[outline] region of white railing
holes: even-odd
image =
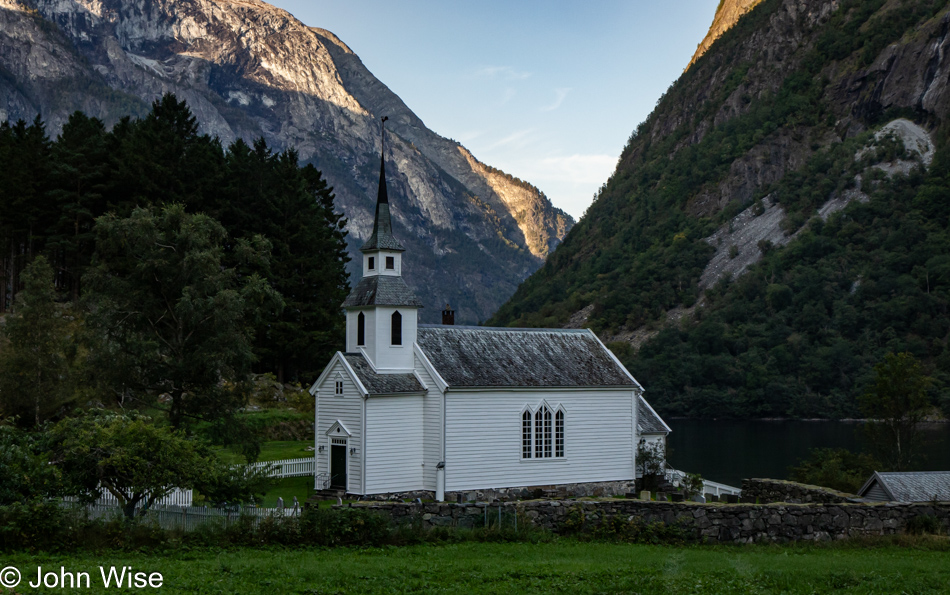
[[[302,458],[261,462],[250,465],[251,468],[256,470],[265,468],[269,466],[274,467],[269,476],[280,478],[314,475],[315,471],[315,458],[311,457]]]
[[[264,508],[254,507],[209,508],[190,506],[154,506],[142,513],[138,509],[136,514],[138,518],[154,522],[164,529],[176,529],[190,531],[206,524],[219,523],[226,526],[242,517],[252,518],[255,525],[262,519],[275,516],[296,517],[300,515],[301,507],[296,501],[291,507]],[[98,503],[86,505],[64,502],[64,506],[82,506],[89,517],[93,519],[121,517],[122,511],[116,506]]]
[[[724,484],[703,479],[703,494],[712,494],[717,496],[726,495],[741,495],[741,489]],[[665,474],[667,480],[676,487],[680,486],[687,473],[668,467]]]
[[[154,505],[167,506],[191,506],[193,503],[193,493],[192,489],[184,490],[175,487],[171,492],[164,497],[155,501]],[[99,497],[95,502],[96,505],[111,507],[116,507],[120,506],[118,499],[111,493],[103,488]],[[74,498],[63,498],[67,502],[79,502]]]

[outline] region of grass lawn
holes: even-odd
[[[307,447],[313,448],[313,440],[305,440],[303,441],[279,441],[263,442],[262,449],[258,461],[262,462],[309,457],[311,458],[315,455],[313,450],[307,451]],[[227,462],[235,464],[240,464],[246,462],[244,458],[240,453],[230,449],[222,448],[217,450],[220,457]]]
[[[802,546],[682,547],[589,543],[563,539],[552,543],[472,543],[367,549],[256,549],[167,551],[156,555],[116,552],[62,556],[5,555],[2,566],[18,566],[25,579],[35,580],[38,564],[46,570],[89,571],[93,588],[82,592],[103,592],[98,566],[132,566],[135,571],[161,572],[165,578],[161,593],[308,594],[333,593],[673,593],[680,594],[810,593],[946,593],[950,587],[950,556],[946,548],[882,547],[861,547],[856,545]],[[23,582],[17,593],[35,593]]]
[[[283,498],[285,507],[291,507],[293,504],[293,498],[296,496],[301,504],[305,502],[311,493],[313,492],[314,480],[313,476],[304,476],[300,477],[291,477],[278,480],[278,484],[267,493],[265,494],[262,506],[267,507],[276,507],[278,496]]]

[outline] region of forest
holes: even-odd
[[[198,132],[197,121],[185,103],[169,94],[156,101],[142,119],[124,118],[108,131],[100,120],[75,112],[55,139],[50,139],[41,120],[0,125],[0,289],[0,418],[15,418],[21,427],[36,427],[68,417],[73,409],[96,408],[143,411],[182,429],[200,428],[217,441],[236,443],[251,439],[236,417],[247,403],[250,373],[271,374],[278,383],[310,383],[342,342],[344,329],[339,307],[348,292],[345,218],[335,209],[333,192],[315,166],[300,164],[294,151],[273,152],[261,139],[251,146],[240,140],[225,148],[218,139]]]

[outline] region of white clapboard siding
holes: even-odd
[[[366,432],[367,438],[365,458],[367,484],[365,493],[370,494],[417,490],[423,489],[423,395],[372,396],[366,402]]]
[[[319,397],[317,422],[315,428],[315,441],[317,464],[317,474],[329,474],[329,466],[330,456],[329,439],[326,433],[338,420],[353,434],[347,438],[347,492],[359,494],[363,493],[361,483],[362,469],[360,465],[363,435],[362,424],[362,396],[340,361],[335,361],[330,373],[325,377],[323,384],[317,387]],[[343,379],[343,397],[335,395],[335,381]],[[323,452],[318,452],[321,444],[324,448]],[[350,454],[350,449],[355,449],[355,454]]]
[[[415,361],[415,369],[423,383],[429,388],[424,400],[423,409],[424,424],[423,433],[424,437],[423,454],[424,465],[423,470],[423,489],[435,491],[436,487],[436,468],[441,459],[441,442],[442,438],[441,425],[442,406],[441,402],[442,396],[434,380],[416,356]]]
[[[487,391],[450,391],[446,396],[446,491],[624,480],[632,479],[635,473],[634,462],[635,437],[633,428],[635,396],[631,390],[591,390],[584,392],[557,391],[514,394],[513,392]],[[522,412],[525,405],[536,408],[543,399],[553,411],[559,405],[565,410],[565,458],[522,459]]]

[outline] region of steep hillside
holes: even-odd
[[[720,0],[712,25],[691,59],[687,68],[691,67],[712,45],[719,37],[733,26],[743,16],[763,0]]]
[[[402,101],[368,71],[356,55],[332,33],[303,25],[289,13],[256,0],[0,0],[0,118],[32,120],[40,112],[54,135],[76,108],[111,125],[124,115],[143,115],[152,101],[169,91],[186,100],[206,133],[217,135],[226,144],[240,137],[251,142],[262,135],[274,149],[295,148],[303,161],[317,164],[335,189],[338,203],[347,216],[351,250],[357,248],[371,231],[379,141],[379,117],[389,115],[393,142],[388,156],[396,232],[413,255],[407,259],[406,278],[426,304],[423,320],[434,321],[445,301],[454,304],[463,323],[487,318],[543,260],[574,222],[531,185],[491,173],[462,146],[431,131]]]
[[[928,363],[942,388],[950,377],[947,326],[950,281],[934,258],[946,253],[947,219],[935,197],[950,203],[943,176],[950,69],[947,56],[950,18],[946,1],[765,0],[723,34],[669,90],[648,119],[637,128],[598,198],[541,270],[525,282],[492,322],[519,326],[584,325],[593,328],[621,354],[653,392],[652,402],[666,414],[813,417],[857,414],[855,402],[874,364],[888,351],[909,350]],[[742,264],[722,276],[709,269],[734,257]],[[908,124],[891,124],[887,134],[871,134],[902,117]]]

